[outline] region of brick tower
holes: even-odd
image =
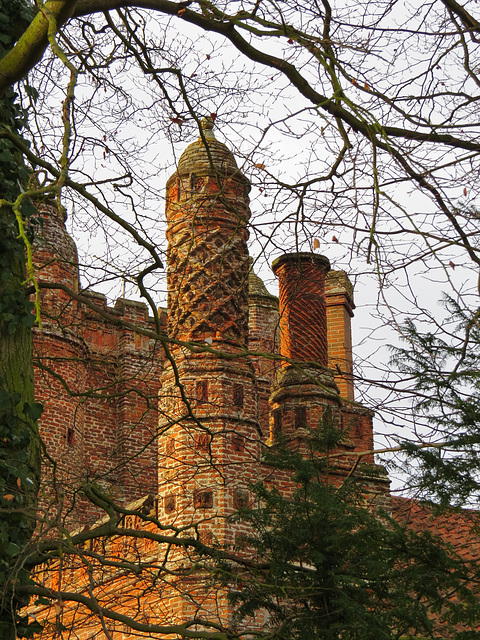
[[[247,249],[250,183],[239,170],[231,151],[214,137],[212,120],[203,119],[201,137],[186,149],[179,161],[177,170],[167,183],[167,240],[168,336],[174,340],[163,375],[160,395],[159,464],[159,509],[163,521],[179,526],[201,522],[197,528],[202,541],[231,546],[241,532],[240,525],[233,525],[225,520],[236,508],[249,504],[248,482],[255,478],[259,455],[258,405],[253,364],[245,354],[248,340],[248,285],[249,263]],[[174,599],[170,609],[181,619],[206,615],[204,610],[219,612],[220,619],[227,614],[228,604],[220,606],[218,592],[209,597],[205,591],[196,601],[193,594],[198,592],[198,579],[195,587],[181,588],[189,596]]]
[[[93,523],[103,512],[78,491],[86,481],[98,483],[107,493],[120,503],[129,503],[149,493],[155,495],[157,487],[157,410],[158,380],[162,362],[157,356],[158,351],[148,338],[136,332],[131,326],[152,330],[154,325],[143,303],[119,299],[114,308],[107,307],[105,295],[79,290],[79,273],[77,249],[65,226],[65,214],[59,210],[54,201],[46,201],[39,205],[35,232],[34,261],[36,276],[41,288],[42,328],[34,329],[34,356],[36,396],[44,408],[40,423],[40,433],[48,455],[43,459],[40,507],[45,519],[44,528],[63,526],[64,522],[75,526]],[[70,292],[81,294],[82,302],[72,299]]]
[[[57,464],[45,460],[42,468],[43,482],[40,498],[41,509],[46,513],[55,513],[55,517],[61,517],[63,500],[70,504],[85,465],[85,408],[81,394],[85,393],[88,377],[86,363],[88,353],[79,331],[79,306],[66,291],[54,286],[65,286],[74,291],[78,291],[79,278],[77,249],[65,226],[66,214],[59,210],[54,201],[47,201],[39,205],[38,218],[39,222],[35,231],[34,260],[39,284],[54,287],[42,289],[41,303],[43,328],[35,330],[34,339],[35,363],[42,363],[35,371],[36,396],[42,401],[44,410],[40,423],[40,432],[49,453]],[[65,387],[73,392],[65,393]]]

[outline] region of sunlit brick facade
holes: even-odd
[[[64,516],[70,525],[89,526],[101,515],[100,507],[88,501],[79,489],[86,481],[95,483],[121,506],[137,501],[167,527],[194,527],[202,543],[235,549],[246,531],[228,518],[240,507],[252,504],[251,483],[263,478],[287,494],[293,489],[288,473],[275,473],[263,461],[263,454],[280,436],[301,452],[307,427],[315,428],[327,414],[345,433],[331,475],[337,483],[350,473],[357,460],[352,452],[373,450],[372,413],[354,401],[350,321],[354,310],[352,287],[344,272],[331,272],[328,258],[312,253],[287,254],[276,259],[272,269],[279,279],[280,299],[270,294],[254,271],[247,251],[250,185],[227,147],[215,139],[212,122],[205,119],[201,137],[186,149],[166,187],[168,313],[162,312],[157,327],[144,304],[121,299],[111,309],[101,294],[79,291],[76,248],[53,204],[41,205],[42,224],[36,249],[38,281],[52,285],[43,294],[43,327],[35,333],[38,399],[45,405],[40,428],[50,460],[46,460],[41,505],[51,526]],[[129,605],[143,588],[142,624],[180,624],[188,618],[216,619],[221,626],[232,613],[224,590],[210,591],[208,580],[201,573],[152,587],[113,574],[94,583],[100,603],[130,614]],[[388,477],[369,454],[355,470],[363,479],[367,498],[389,509]],[[81,621],[73,636],[81,640],[106,637],[89,614],[76,614],[68,608],[61,612],[65,625]],[[130,550],[119,539],[102,550],[109,555],[156,557],[162,551],[146,539]],[[81,562],[73,562],[63,584],[87,592],[88,586]],[[110,629],[115,640],[133,637],[118,621]],[[169,560],[176,568],[189,565],[185,554],[171,551]],[[55,571],[45,571],[44,582],[55,589]],[[53,615],[40,607],[36,613],[40,618]],[[52,637],[54,626],[48,624],[43,637]],[[150,527],[132,518],[131,527]]]

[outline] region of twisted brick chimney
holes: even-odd
[[[330,268],[330,263],[326,257],[311,253],[292,253],[286,254],[275,260],[272,266],[274,272],[279,278],[280,344],[281,355],[289,359],[285,361],[277,374],[270,400],[272,410],[271,429],[271,436],[273,440],[280,434],[291,440],[300,440],[305,426],[316,427],[324,414],[325,406],[330,405],[336,408],[340,405],[338,389],[328,368],[327,323],[325,293],[325,277]]]
[[[353,401],[353,385],[351,373],[351,343],[350,322],[353,306],[352,288],[344,272],[329,273],[330,265],[326,257],[309,253],[285,254],[273,262],[272,269],[279,278],[280,354],[286,358],[277,374],[270,399],[271,413],[271,442],[280,436],[302,450],[302,440],[307,426],[314,429],[319,425],[329,409],[329,418],[344,434],[336,451],[364,451],[373,449],[372,411]],[[356,458],[335,457],[335,472],[331,466],[331,474],[337,477],[338,482],[350,473]],[[372,478],[365,474],[365,484],[383,492],[388,485],[388,480],[379,466]],[[338,372],[338,381],[342,386],[342,397],[348,402],[342,402],[336,381]],[[371,465],[374,461],[372,456],[363,456],[362,461]],[[341,362],[342,370],[328,368]]]
[[[325,299],[325,275],[330,269],[329,260],[324,256],[308,253],[294,253],[284,255],[274,261],[272,267],[279,280],[280,327],[281,337],[281,354],[292,360],[300,362],[314,362],[327,367],[328,360],[326,304]]]

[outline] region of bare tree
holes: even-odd
[[[457,350],[457,359],[440,370],[454,375],[475,346],[473,327],[478,327],[478,151],[478,24],[472,6],[444,0],[414,8],[393,2],[332,6],[327,2],[193,2],[92,0],[36,2],[36,15],[0,61],[0,88],[5,92],[15,81],[29,115],[28,145],[7,122],[0,132],[1,139],[22,153],[38,179],[22,194],[5,191],[2,210],[11,218],[25,199],[54,198],[57,212],[68,211],[73,226],[98,239],[79,256],[83,290],[108,282],[118,293],[123,283],[146,301],[152,320],[148,328],[115,316],[74,284],[63,289],[65,307],[53,309],[49,320],[66,329],[64,309],[76,303],[153,341],[175,368],[175,341],[166,336],[156,302],[165,294],[163,280],[153,277],[165,263],[164,229],[159,212],[164,182],[186,140],[200,129],[200,116],[212,114],[252,182],[253,216],[249,224],[253,251],[261,262],[280,250],[311,250],[318,246],[355,275],[376,279],[381,322],[390,324],[415,345],[415,338],[401,323],[408,316]],[[387,368],[383,379],[364,380],[394,438],[406,420],[404,411],[431,391],[411,387],[412,369]],[[86,485],[84,491],[97,507],[111,509],[109,523],[74,538],[75,561],[90,569],[91,589],[97,581],[94,565],[100,555],[93,547],[87,556],[77,555],[80,543],[100,534],[113,537],[127,533],[117,524],[132,511],[106,502]],[[414,446],[441,448],[456,439],[460,458],[464,453],[459,435],[420,411],[414,414]],[[69,386],[79,416],[85,402],[110,402],[126,393],[122,376],[82,389],[69,385],[63,374],[56,383]],[[443,288],[463,314],[460,332],[435,305]],[[187,531],[188,542],[168,527],[169,542],[203,551],[202,543]],[[136,631],[199,636],[200,631],[146,627]],[[44,551],[30,561],[32,566],[56,554],[42,541]],[[139,388],[134,391],[150,406],[153,398]],[[164,526],[156,516],[146,517],[147,525]],[[91,592],[87,604],[95,612],[97,594]],[[144,568],[153,574],[158,571],[158,559]],[[16,283],[21,290],[26,276],[16,273]],[[30,588],[44,596],[56,590]],[[51,375],[48,362],[41,362],[45,375]],[[475,484],[464,499],[478,495]],[[476,441],[470,469],[475,473]],[[95,613],[107,616],[107,607]]]

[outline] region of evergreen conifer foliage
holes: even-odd
[[[236,517],[247,523],[252,531],[245,544],[255,559],[254,564],[235,573],[236,568],[224,563],[220,568],[225,582],[234,585],[230,596],[236,607],[237,621],[240,625],[262,611],[269,621],[264,636],[271,638],[313,640],[370,640],[408,638],[474,638],[480,615],[480,602],[476,588],[478,573],[475,563],[467,563],[447,544],[427,531],[416,533],[395,522],[388,513],[375,508],[361,480],[361,471],[340,484],[329,479],[335,463],[328,452],[333,446],[331,425],[309,433],[310,454],[306,459],[283,444],[276,446],[267,457],[273,468],[289,469],[295,489],[290,497],[259,482],[254,488],[258,505],[254,508],[242,510]]]
[[[449,313],[451,330],[438,334],[420,331],[412,320],[404,326],[404,335],[409,347],[396,350],[393,360],[409,381],[414,394],[413,410],[420,419],[424,419],[431,430],[431,442],[439,445],[425,448],[404,441],[403,446],[411,458],[419,463],[419,469],[413,480],[423,495],[438,502],[443,506],[451,505],[478,504],[480,497],[480,479],[477,472],[480,467],[480,330],[479,324],[480,309],[465,309],[450,297],[446,297],[444,303]]]

